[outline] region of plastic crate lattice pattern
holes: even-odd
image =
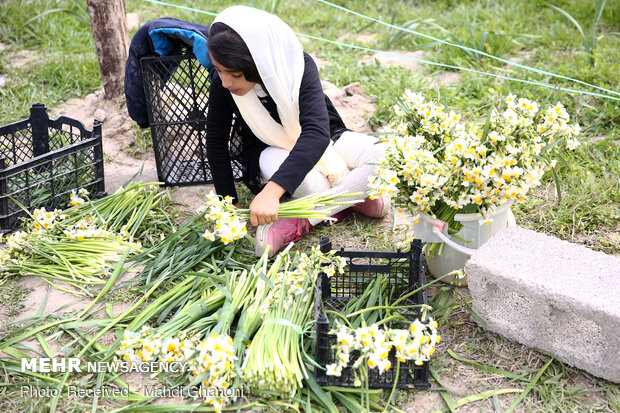
[[[324,367],[328,364],[334,363],[336,359],[336,351],[333,347],[336,343],[336,334],[329,334],[330,322],[323,310],[341,313],[351,298],[361,296],[371,281],[381,274],[387,279],[387,291],[394,291],[393,299],[426,284],[422,256],[422,244],[419,239],[413,241],[409,252],[393,251],[370,251],[340,250],[336,253],[346,260],[345,274],[337,274],[329,278],[323,273],[317,281],[316,318],[317,341],[315,354],[317,363]],[[427,361],[421,366],[416,366],[412,361],[400,364],[397,388],[428,388],[429,365]],[[320,385],[330,385],[350,387],[354,386],[354,372],[351,366],[343,369],[340,377],[328,376],[323,369],[315,368],[315,378]],[[376,388],[391,388],[395,382],[396,368],[380,374],[376,369],[369,369],[369,386]],[[422,289],[404,301],[406,305],[428,304],[426,290]],[[412,309],[408,314],[408,319],[421,318],[422,314],[419,309]],[[324,237],[321,241],[322,252],[331,250],[331,242]],[[389,356],[395,361],[394,349]],[[352,354],[351,360],[356,359],[355,354]]]
[[[86,188],[93,197],[105,196],[101,126],[96,120],[92,132],[77,120],[62,116],[55,120],[49,119],[45,106],[41,104],[35,104],[31,109],[31,118],[0,127],[0,148],[2,149],[0,159],[0,232],[9,232],[19,228],[20,218],[27,215],[20,204],[30,211],[43,207],[49,209],[66,208],[71,191]]]
[[[199,63],[193,54],[186,53],[181,55],[158,57],[146,57],[142,59],[143,80],[159,180],[170,186],[213,183],[213,179],[207,159],[206,142],[206,116],[208,108],[209,80],[209,71]],[[236,138],[234,131],[236,122],[233,122],[230,142],[231,162],[235,178],[240,179],[242,174],[241,164],[235,156],[241,152],[241,140]]]

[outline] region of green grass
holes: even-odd
[[[568,165],[559,162],[559,171],[562,178],[560,186],[561,202],[558,198],[556,188],[551,182],[539,188],[522,204],[514,209],[518,222],[532,229],[550,234],[613,254],[620,254],[620,205],[618,201],[620,197],[620,144],[615,134],[602,139],[585,141],[571,156]]]
[[[51,107],[70,97],[84,96],[98,87],[101,82],[90,27],[80,20],[67,13],[52,13],[28,23],[34,16],[56,8],[71,7],[72,1],[46,1],[38,0],[26,3],[15,1],[4,2],[0,15],[0,39],[7,46],[0,54],[0,73],[6,80],[5,87],[0,88],[0,98],[4,102],[0,107],[0,124],[5,124],[28,117],[30,106],[34,103],[41,102]],[[17,59],[22,61],[17,67],[13,64]]]
[[[140,128],[134,123],[133,128],[136,140],[131,142],[130,145],[122,149],[130,156],[135,157],[140,157],[149,154],[149,149],[152,148],[152,142],[151,131],[149,128],[143,129]]]
[[[0,294],[0,308],[2,308],[2,312],[0,315],[3,318],[11,318],[19,315],[23,308],[23,303],[29,292],[29,290],[24,288],[15,280],[7,280],[1,285]]]
[[[378,108],[370,120],[371,127],[379,128],[388,122],[394,100],[406,87],[420,92],[467,116],[477,116],[490,104],[510,92],[539,101],[563,102],[574,119],[582,125],[582,145],[574,152],[565,154],[566,164],[558,163],[562,200],[558,199],[551,176],[514,211],[520,225],[613,254],[620,254],[620,150],[618,101],[563,92],[462,71],[459,82],[445,86],[426,80],[428,76],[445,72],[442,68],[426,65],[416,73],[401,68],[359,63],[358,59],[367,53],[313,40],[302,44],[307,51],[331,64],[321,69],[322,78],[341,87],[357,80]],[[518,59],[523,64],[619,91],[620,37],[620,2],[608,2],[598,26],[593,65],[589,64],[580,35],[571,22],[541,0],[525,2],[493,1],[420,0],[415,2],[347,0],[336,3],[398,25],[417,19],[424,20],[415,30],[506,59]],[[80,11],[73,0],[29,1],[7,0],[0,7],[0,74],[7,82],[0,90],[0,121],[2,125],[27,117],[30,104],[40,101],[51,107],[69,98],[84,96],[99,87],[101,81],[89,26],[79,18],[67,12],[52,13],[25,24],[35,16],[55,8]],[[447,393],[453,402],[490,390],[511,388],[524,389],[550,357],[505,339],[482,328],[471,319],[467,289],[445,286],[429,291],[444,339],[431,365],[446,386],[456,391]],[[298,32],[361,45],[358,37],[364,35],[366,47],[380,49],[387,46],[397,52],[423,50],[427,60],[564,87],[589,90],[584,86],[509,66],[495,60],[411,34],[396,39],[394,31],[311,0],[295,1],[265,2]],[[527,411],[620,411],[620,393],[616,385],[554,360],[518,408]],[[295,247],[303,250],[317,244],[320,236],[329,236],[337,247],[392,250],[406,244],[411,231],[399,225],[393,233],[389,222],[384,222],[377,232],[376,221],[352,214],[338,225],[317,227]],[[209,25],[213,17],[136,0],[127,0],[127,11],[139,13],[142,22],[169,15]],[[589,34],[595,8],[595,1],[557,0],[552,3],[571,14]],[[173,3],[217,13],[231,4],[262,5],[264,1],[168,0]],[[436,408],[445,406],[436,392],[400,391],[397,403],[415,412],[421,397],[432,399]],[[519,395],[508,393],[472,403],[468,408],[487,411],[506,410]],[[25,294],[7,282],[1,289],[8,311],[16,314]],[[516,382],[454,359],[447,350],[467,360],[524,376]],[[19,395],[8,387],[0,387],[0,410],[12,410]],[[135,155],[147,150],[151,137],[136,130],[136,144],[126,150]],[[18,411],[45,411],[41,399],[19,400]],[[251,195],[240,189],[242,203],[249,204]],[[65,405],[66,411],[85,411],[80,405]],[[127,298],[121,289],[109,298]],[[15,64],[19,59],[26,63],[17,68]]]

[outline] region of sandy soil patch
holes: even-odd
[[[16,52],[10,53],[6,56],[6,60],[10,66],[16,69],[19,69],[24,67],[31,62],[38,58],[39,53],[29,50],[21,50]]]
[[[423,64],[417,59],[424,59],[424,51],[405,52],[394,50],[389,50],[384,53],[378,53],[368,56],[363,56],[360,60],[361,63],[372,64],[376,59],[381,65],[390,66],[398,65],[413,71],[417,72],[423,69]]]
[[[376,106],[371,100],[367,98],[359,82],[352,83],[340,89],[331,83],[323,81],[322,83],[325,94],[331,99],[342,118],[346,126],[352,130],[358,132],[367,133],[372,132],[368,120],[376,110]]]

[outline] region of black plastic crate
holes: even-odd
[[[321,273],[317,281],[316,310],[316,346],[315,350],[316,362],[323,367],[336,361],[336,351],[332,348],[336,343],[336,334],[330,334],[330,321],[322,309],[341,312],[351,298],[360,296],[371,281],[381,274],[388,279],[388,290],[394,290],[392,298],[395,299],[426,284],[422,255],[422,242],[416,239],[411,243],[410,251],[386,251],[338,250],[337,255],[343,257],[347,263],[344,274],[336,274],[330,278]],[[397,388],[429,388],[429,361],[418,367],[413,360],[406,363],[400,363],[400,367]],[[355,379],[353,369],[349,367],[343,369],[341,376],[327,376],[325,369],[315,367],[315,378],[320,385],[327,385],[353,387]],[[393,388],[397,368],[393,368],[381,374],[375,369],[369,370],[369,388]],[[428,304],[426,289],[424,288],[403,301],[404,305]],[[329,252],[332,248],[330,240],[324,236],[321,240],[321,252]],[[407,316],[421,318],[422,312],[418,309],[411,309]],[[389,356],[393,366],[397,365],[395,358],[395,352],[393,348]]]
[[[71,191],[86,188],[93,197],[105,196],[104,172],[101,127],[101,123],[95,119],[93,131],[88,131],[80,121],[63,116],[55,120],[50,119],[44,104],[38,103],[31,106],[31,118],[0,127],[0,234],[16,230],[20,225],[20,218],[28,215],[19,205],[20,204],[30,211],[43,207],[47,209],[66,209]]]
[[[180,186],[212,183],[213,179],[206,155],[206,116],[208,103],[210,76],[208,69],[201,65],[190,51],[180,55],[147,57],[141,59],[144,88],[158,175],[158,179],[168,186]],[[241,140],[236,130],[236,117],[231,130],[230,149],[233,172],[236,179],[241,179],[242,174],[241,164],[238,159],[241,151]]]

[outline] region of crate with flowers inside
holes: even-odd
[[[334,254],[344,260],[343,272],[339,273],[327,270],[317,279],[316,310],[316,359],[315,378],[320,385],[371,388],[428,388],[429,362],[440,339],[436,321],[429,317],[421,242],[414,239],[408,251],[393,251],[337,250]],[[321,241],[323,250],[331,250],[331,242],[324,237]]]

